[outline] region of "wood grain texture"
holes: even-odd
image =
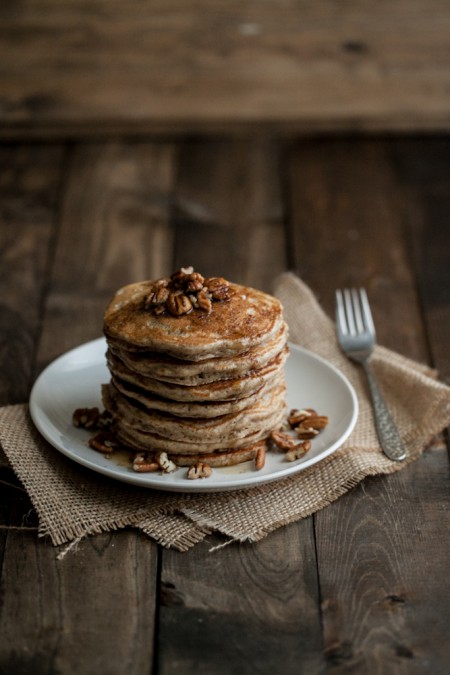
[[[275,141],[255,138],[250,140],[220,141],[191,141],[180,146],[174,216],[175,234],[175,267],[184,264],[192,264],[206,275],[222,275],[238,283],[257,286],[266,291],[272,290],[274,278],[286,268],[286,262],[283,226],[284,214],[279,173],[280,149]]]
[[[0,405],[12,404],[27,401],[31,387],[37,340],[39,336],[42,304],[48,281],[48,268],[50,263],[57,224],[55,216],[58,207],[60,175],[64,157],[64,147],[59,145],[47,146],[39,144],[34,146],[21,145],[0,147],[0,373]],[[9,466],[8,460],[0,446],[0,480],[7,483],[0,488],[0,527],[35,527],[36,523],[30,501],[23,491]],[[0,533],[0,568],[7,539],[7,531],[3,529]]]
[[[420,143],[408,140],[396,140],[393,149],[404,194],[404,217],[408,224],[409,242],[425,320],[432,362],[444,380],[450,383],[450,230],[448,219],[450,208],[450,141],[446,138],[426,140]]]
[[[373,6],[359,0],[344,3],[339,6],[329,0],[312,3],[285,2],[209,2],[202,0],[194,4],[175,0],[148,3],[111,0],[71,0],[62,4],[49,0],[26,0],[20,3],[4,3],[0,15],[0,128],[2,135],[64,135],[163,132],[253,130],[255,126],[279,131],[394,130],[448,130],[450,123],[449,52],[450,10],[441,0],[383,1]]]
[[[327,673],[362,672],[421,673],[425,671],[444,672],[450,656],[445,633],[449,618],[448,583],[442,563],[450,554],[447,539],[439,541],[439,532],[447,532],[448,524],[445,489],[449,474],[448,457],[443,449],[431,453],[397,475],[367,481],[315,516],[317,551]],[[402,215],[403,191],[388,144],[377,142],[359,143],[337,142],[296,145],[291,167],[292,218],[295,264],[326,306],[332,308],[331,288],[348,285],[367,286],[372,304],[380,341],[405,354],[423,360],[428,356],[413,268]],[[435,580],[444,591],[437,597],[430,589]]]
[[[289,173],[291,180],[291,265],[314,290],[325,309],[334,316],[334,289],[340,287],[364,286],[367,290],[377,328],[378,342],[390,348],[401,348],[402,354],[425,362],[428,356],[425,336],[420,329],[421,316],[417,291],[408,248],[405,244],[405,224],[401,207],[403,194],[393,167],[389,144],[375,140],[363,141],[323,141],[293,144]]]
[[[243,674],[284,672],[289,675],[320,672],[323,665],[316,578],[314,544],[310,521],[305,520],[277,531],[265,540],[253,545],[232,545],[215,552],[207,552],[210,546],[224,543],[218,536],[182,555],[171,551],[163,553],[160,622],[160,637],[159,673],[168,675],[174,672],[223,675],[236,671]]]
[[[39,329],[42,300],[48,280],[47,276],[57,224],[55,216],[58,205],[58,193],[64,149],[60,146],[3,146],[0,151],[0,333],[2,337],[0,349],[0,404],[23,402],[28,398],[34,361],[35,344]]]
[[[0,622],[4,636],[0,661],[6,672],[32,672],[139,674],[150,671],[153,657],[157,547],[151,540],[135,532],[106,534],[81,542],[75,554],[69,552],[63,561],[56,561],[57,552],[47,542],[37,541],[35,536],[10,531],[4,549],[2,576],[5,582]],[[75,150],[66,174],[59,223],[59,233],[47,296],[41,309],[44,323],[38,346],[37,370],[65,350],[100,334],[102,314],[106,302],[120,285],[162,271],[167,255],[168,214],[172,175],[172,146],[109,144],[104,146],[82,146]]]
[[[3,561],[2,577],[4,590],[0,611],[0,629],[2,636],[0,648],[0,672],[21,675],[50,673],[94,675],[101,673],[112,675],[126,673],[140,675],[151,670],[153,644],[154,582],[156,571],[156,547],[148,538],[128,532],[101,535],[81,543],[76,552],[69,552],[62,562],[56,559],[55,549],[31,532],[10,531],[6,544]]]
[[[345,496],[330,508],[316,516],[316,530],[327,671],[331,673],[386,672],[407,675],[418,675],[425,672],[445,673],[449,662],[448,628],[450,617],[448,602],[450,582],[446,571],[449,549],[446,533],[450,525],[448,505],[448,459],[445,449],[428,452],[419,462],[388,478],[370,479]]]
[[[122,285],[144,279],[157,277],[170,271],[172,256],[172,231],[169,223],[170,203],[174,167],[173,148],[170,144],[132,144],[113,142],[104,144],[80,145],[75,149],[68,169],[66,187],[61,209],[60,235],[56,249],[56,258],[51,281],[51,290],[44,308],[44,327],[39,352],[39,368],[59,354],[90,339],[101,337],[103,312],[108,301]]]

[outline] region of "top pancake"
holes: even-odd
[[[231,356],[242,353],[266,342],[277,334],[283,326],[282,306],[277,299],[256,289],[230,283],[230,299],[223,302],[215,302],[209,314],[198,310],[179,316],[167,314],[157,315],[145,308],[145,303],[154,282],[145,281],[128,285],[120,289],[107,307],[104,317],[104,332],[109,342],[117,348],[122,348],[132,351],[144,350],[164,353],[179,359],[198,360]]]

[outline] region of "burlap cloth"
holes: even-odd
[[[92,472],[69,460],[44,441],[31,422],[26,405],[9,406],[0,410],[0,441],[13,468],[29,495],[38,515],[40,536],[48,535],[55,545],[67,544],[64,552],[85,536],[130,526],[138,528],[163,545],[184,551],[200,541],[210,532],[217,531],[227,536],[227,541],[257,541],[279,527],[309,515],[328,505],[366,477],[401,470],[418,457],[434,436],[450,423],[450,388],[436,381],[433,371],[382,347],[377,347],[373,357],[373,366],[386,399],[408,451],[407,460],[400,464],[386,458],[379,448],[365,382],[362,371],[341,354],[336,342],[334,325],[323,312],[310,290],[293,274],[287,273],[279,279],[275,292],[283,303],[292,341],[309,349],[330,361],[346,375],[356,390],[360,406],[360,413],[356,427],[343,447],[320,463],[281,481],[234,492],[210,494],[184,494],[166,493],[127,485]]]

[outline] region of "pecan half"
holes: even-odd
[[[280,450],[287,451],[292,449],[296,447],[297,443],[296,439],[291,436],[287,433],[280,431],[271,431],[270,438],[273,442]]]
[[[291,462],[301,458],[311,449],[311,442],[308,440],[306,440],[297,444],[293,449],[288,451],[285,456],[286,460]]]
[[[255,468],[256,470],[260,470],[264,467],[265,463],[266,455],[266,451],[265,447],[259,447],[255,459]]]
[[[228,300],[230,297],[230,289],[229,284],[224,278],[220,277],[213,277],[205,279],[204,286],[207,290],[211,296],[213,300],[222,301]]]
[[[187,478],[192,480],[197,479],[210,477],[212,474],[212,468],[206,463],[201,462],[197,462],[196,464],[190,467],[187,473]]]
[[[100,415],[99,407],[94,407],[92,408],[80,408],[75,410],[73,414],[72,421],[74,426],[80,428],[91,429],[97,426]]]
[[[328,425],[329,419],[326,415],[314,415],[301,424],[308,424],[309,426],[319,430],[319,431],[323,429]]]
[[[145,304],[146,308],[150,308],[157,305],[162,305],[168,300],[169,294],[169,290],[166,286],[161,286],[156,288],[148,297]]]
[[[166,305],[168,310],[173,316],[178,316],[189,313],[193,308],[192,304],[188,297],[180,291],[170,292]]]
[[[300,438],[313,438],[319,434],[327,425],[329,421],[328,416],[314,414],[306,418],[300,422],[300,424],[295,427],[295,431]]]
[[[312,427],[304,426],[306,427],[299,426],[295,428],[296,435],[297,433],[298,438],[303,439],[312,439],[316,437],[320,432],[319,430]]]

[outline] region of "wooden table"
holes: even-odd
[[[197,132],[265,129],[281,133],[321,131],[450,130],[450,9],[442,0],[382,0],[373,4],[358,0],[314,0],[309,2],[294,0],[196,0],[125,0],[11,0],[0,5],[0,135],[6,137],[83,137],[87,135]]]
[[[450,378],[450,256],[448,215],[450,210],[450,142],[446,139],[298,140],[259,136],[245,139],[196,139],[87,142],[13,143],[0,148],[0,315],[2,342],[0,353],[0,403],[26,402],[34,378],[57,354],[100,335],[104,304],[122,283],[163,274],[183,264],[269,290],[276,275],[287,268],[297,271],[331,313],[335,286],[364,285],[369,290],[380,343],[439,368],[443,380]],[[130,529],[89,538],[59,562],[49,541],[37,538],[37,522],[30,501],[3,458],[0,479],[0,558],[2,574],[0,614],[0,674],[162,674],[347,673],[444,674],[450,670],[450,561],[449,456],[443,437],[422,458],[394,476],[369,479],[314,516],[278,530],[257,544],[235,544],[210,553],[224,539],[214,535],[186,553],[162,549],[147,537]]]

